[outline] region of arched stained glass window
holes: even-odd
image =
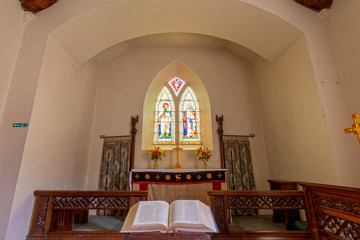
[[[175,111],[174,102],[171,94],[168,88],[164,87],[158,96],[156,103],[155,113],[154,132],[154,144],[175,144]]]
[[[176,96],[178,96],[179,93],[185,84],[185,82],[181,79],[177,77],[174,78],[169,81],[169,84],[173,90]]]
[[[179,123],[180,135],[180,144],[201,144],[200,137],[200,118],[199,105],[195,94],[191,88],[187,87],[184,92],[182,96],[180,101],[179,112],[179,119],[180,125]]]

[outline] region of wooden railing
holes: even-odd
[[[360,189],[356,188],[343,187],[317,184],[304,183],[300,183],[304,190],[306,198],[307,212],[307,220],[312,233],[313,240],[345,239],[358,240],[360,239]]]
[[[269,237],[272,239],[289,239],[292,237],[296,237],[296,239],[310,239],[310,232],[304,231],[293,231],[271,232],[251,232],[245,231],[229,232],[229,210],[242,209],[282,209],[286,210],[305,209],[305,200],[303,191],[291,190],[283,191],[209,191],[208,194],[211,198],[212,211],[219,229],[219,235],[214,237],[221,239],[237,236],[240,239],[245,236],[254,238],[246,238],[249,239],[256,239],[260,236],[264,237]],[[273,238],[275,237],[281,237],[279,238]],[[267,238],[260,238],[265,239]]]
[[[268,191],[208,191],[212,204],[212,210],[220,233],[212,235],[212,239],[298,239],[330,240],[339,239],[360,240],[360,189],[316,184],[300,183],[305,191],[290,190]],[[127,210],[138,201],[144,200],[148,193],[144,191],[35,191],[36,198],[31,225],[27,240],[54,239],[126,239],[126,235],[111,231],[103,232],[87,232],[71,231],[75,220],[86,219],[88,210],[92,209],[103,210]],[[268,209],[289,211],[305,209],[307,221],[310,231],[253,232],[247,231],[229,232],[229,211],[236,209]]]
[[[140,201],[145,199],[147,195],[147,191],[35,191],[34,195],[36,198],[32,220],[29,234],[27,237],[28,240],[43,239],[73,239],[70,234],[75,234],[71,232],[77,212],[83,218],[86,218],[87,211],[91,209],[102,210],[128,210],[131,206]],[[118,235],[120,233],[114,232],[115,233],[109,232],[105,233],[101,233],[101,235]],[[91,232],[87,235],[96,235],[96,232]],[[60,234],[52,234],[57,232],[63,232]],[[101,238],[106,240],[106,236]],[[75,233],[79,236],[79,232]]]

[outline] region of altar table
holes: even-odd
[[[169,203],[177,199],[199,200],[208,205],[211,205],[211,200],[206,191],[219,190],[227,190],[226,179],[226,169],[133,169],[130,173],[130,190],[148,190],[148,200],[163,200]]]

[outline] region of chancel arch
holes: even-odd
[[[208,94],[204,85],[198,76],[189,66],[178,60],[174,60],[161,70],[153,80],[148,88],[144,101],[143,112],[142,146],[142,150],[149,150],[154,144],[168,150],[174,149],[175,143],[182,144],[180,140],[182,120],[181,110],[185,111],[180,105],[188,95],[193,97],[194,105],[196,101],[198,108],[198,114],[201,114],[201,121],[198,127],[201,138],[193,144],[186,144],[182,146],[185,150],[193,150],[201,146],[205,146],[213,150],[212,127],[210,101]],[[168,144],[163,143],[165,142],[154,142],[156,131],[153,129],[158,128],[156,114],[157,112],[156,107],[162,93],[167,94],[172,94],[171,98],[174,98],[175,113],[177,113],[176,120],[174,128],[176,136],[175,141]],[[179,93],[177,97],[168,83],[173,77],[178,77],[187,83]]]

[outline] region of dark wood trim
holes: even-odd
[[[310,240],[311,238],[310,234],[308,232],[304,231],[298,231],[276,232],[257,232],[244,231],[240,232],[231,232],[231,234],[227,235],[216,234],[212,235],[212,240],[227,240],[231,239],[242,240]]]
[[[327,190],[333,194],[338,193],[346,194],[350,195],[355,193],[356,194],[360,194],[360,188],[350,187],[336,185],[322,184],[315,183],[303,182],[299,181],[301,182],[298,182],[301,186],[306,187],[313,190],[319,190],[322,192],[326,191]]]
[[[147,191],[115,191],[117,190],[109,191],[98,191],[94,190],[86,191],[87,190],[81,191],[72,190],[68,191],[64,190],[65,191],[49,190],[38,190],[34,191],[34,197],[41,196],[124,196],[128,197],[139,196],[139,197],[146,196]]]
[[[215,190],[213,191],[208,191],[208,195],[211,196],[238,196],[260,197],[262,196],[273,197],[282,196],[280,197],[289,196],[304,196],[304,192],[300,190],[274,190],[270,191],[246,190],[241,191],[237,190]]]

